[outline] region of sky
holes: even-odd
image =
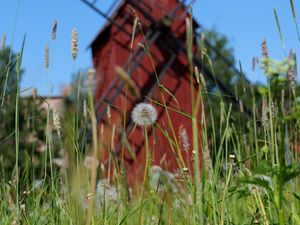
[[[0,35],[6,33],[6,44],[12,46],[16,53],[20,50],[23,38],[26,33],[26,41],[22,66],[25,71],[21,84],[22,89],[38,88],[39,95],[60,95],[63,86],[70,83],[72,74],[82,68],[92,68],[92,60],[89,45],[106,21],[79,0],[0,0],[1,4],[0,23]],[[227,36],[229,40],[229,44],[234,50],[234,55],[237,61],[240,61],[248,79],[254,82],[266,82],[263,74],[258,70],[252,71],[252,57],[261,56],[261,42],[264,37],[267,41],[270,57],[280,60],[286,56],[291,48],[298,54],[300,47],[290,7],[289,0],[196,0],[193,6],[193,17],[206,29],[215,28],[218,32]],[[71,32],[74,27],[78,32],[78,56],[75,62],[72,60],[70,46]],[[282,46],[273,11],[275,6],[277,11],[285,45],[285,50]],[[114,0],[98,0],[97,6],[105,12]],[[45,71],[45,47],[49,44],[50,60],[49,70]],[[52,27],[54,19],[58,21],[57,36],[56,41],[52,41],[51,36]],[[300,2],[294,1],[296,14],[300,17]],[[300,23],[298,17],[296,22]]]

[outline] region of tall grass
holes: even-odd
[[[65,99],[66,110],[65,116],[61,118],[62,130],[58,135],[51,123],[49,108],[45,119],[47,149],[43,154],[45,161],[43,165],[45,173],[39,181],[27,175],[33,172],[32,158],[19,159],[20,126],[19,119],[19,90],[17,89],[15,108],[15,169],[9,178],[2,177],[0,183],[0,224],[221,224],[300,224],[300,207],[299,178],[300,170],[298,153],[299,149],[300,105],[297,97],[298,87],[291,84],[296,81],[296,61],[291,57],[279,62],[273,60],[264,53],[261,63],[261,68],[267,77],[268,83],[254,88],[251,84],[245,83],[243,92],[248,98],[248,103],[252,108],[252,115],[246,115],[241,104],[239,109],[227,101],[226,97],[217,91],[210,93],[206,89],[205,71],[193,64],[194,37],[191,19],[187,19],[187,52],[189,64],[192,112],[189,114],[179,110],[176,106],[168,105],[162,94],[162,103],[148,97],[148,100],[163,108],[167,116],[170,129],[170,134],[156,123],[150,128],[162,132],[168,140],[172,151],[177,153],[180,176],[176,178],[171,174],[151,165],[148,137],[148,127],[144,128],[146,159],[143,182],[140,189],[131,194],[123,166],[118,163],[114,157],[110,156],[109,168],[113,171],[108,180],[98,179],[102,174],[101,164],[97,161],[102,155],[97,151],[102,144],[103,137],[97,126],[94,104],[93,93],[90,88],[87,96],[80,96],[81,80],[87,74],[81,73],[76,94],[77,106],[70,105],[69,100]],[[177,112],[189,118],[192,125],[192,142],[194,157],[193,173],[182,160],[182,148],[179,144],[169,111]],[[210,69],[214,70],[214,62],[209,60],[203,36],[199,41],[201,52],[200,58],[203,63],[209,61]],[[54,166],[57,145],[63,162],[61,166]],[[17,57],[17,74],[20,75],[22,52]],[[72,56],[75,61],[77,54],[77,43],[73,40]],[[132,48],[139,21],[136,18],[131,43]],[[283,46],[283,38],[276,9],[274,12]],[[158,81],[157,87],[167,94],[174,96]],[[129,141],[125,134],[125,124],[123,130],[125,140],[122,147],[122,154]],[[87,142],[86,137],[90,125],[92,133],[92,142]],[[111,151],[115,148],[113,142],[116,128],[112,125],[112,138]],[[19,160],[25,160],[25,171],[20,171]],[[290,1],[297,30],[296,16],[292,1]],[[90,167],[84,167],[85,159],[91,159]],[[148,56],[152,61],[150,50],[145,46]],[[214,107],[219,107],[219,112],[216,116]],[[33,114],[33,118],[37,114],[33,108]],[[73,37],[78,36],[73,30]],[[202,162],[198,159],[202,156]]]

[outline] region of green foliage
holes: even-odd
[[[4,94],[2,101],[3,101],[0,112],[0,143],[1,176],[10,177],[15,165],[15,150],[14,152],[15,144],[15,107],[17,87],[16,54],[12,53],[10,48],[7,48],[0,50],[0,68],[1,74],[0,79],[0,87]],[[34,172],[37,177],[41,176],[42,167],[42,152],[46,150],[46,147],[44,142],[45,138],[46,110],[42,108],[43,99],[33,99],[33,97],[23,97],[19,102],[19,134],[20,138],[19,143],[20,154],[19,161],[20,170],[23,171],[27,167],[28,159],[30,159],[30,163],[35,172]],[[5,90],[6,75],[7,77],[7,85]]]

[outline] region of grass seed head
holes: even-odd
[[[48,43],[45,48],[45,68],[48,69],[49,65],[49,50]]]
[[[72,31],[71,46],[71,51],[73,60],[75,60],[77,58],[78,48],[78,37],[77,30],[74,28]]]
[[[3,50],[5,47],[6,37],[6,33],[3,33],[2,38],[2,46],[1,44]]]
[[[57,21],[55,18],[54,21],[52,31],[52,40],[55,40],[56,39],[57,27]]]
[[[268,58],[268,51],[267,46],[266,39],[263,39],[261,44],[262,54],[262,55],[264,58]]]
[[[60,137],[60,135],[61,125],[58,111],[57,110],[53,110],[53,124],[54,128],[57,132]]]
[[[184,151],[188,151],[190,150],[190,146],[189,137],[187,131],[183,126],[182,124],[179,128],[179,138],[181,146]]]

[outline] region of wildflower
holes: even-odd
[[[78,48],[78,41],[77,30],[74,28],[72,31],[71,46],[71,51],[73,60],[75,60],[77,56]]]
[[[57,25],[57,20],[55,19],[53,24],[52,33],[52,39],[55,40],[56,39]]]
[[[48,69],[49,65],[49,48],[47,43],[45,50],[45,68]]]
[[[92,169],[93,167],[94,165],[96,169],[99,165],[99,163],[98,159],[94,158],[96,157],[87,156],[84,161],[84,166],[88,169]]]
[[[154,124],[156,122],[158,114],[156,109],[151,105],[147,103],[139,103],[139,104],[135,106],[132,112],[132,115],[131,115],[133,122],[141,126],[146,126]]]

